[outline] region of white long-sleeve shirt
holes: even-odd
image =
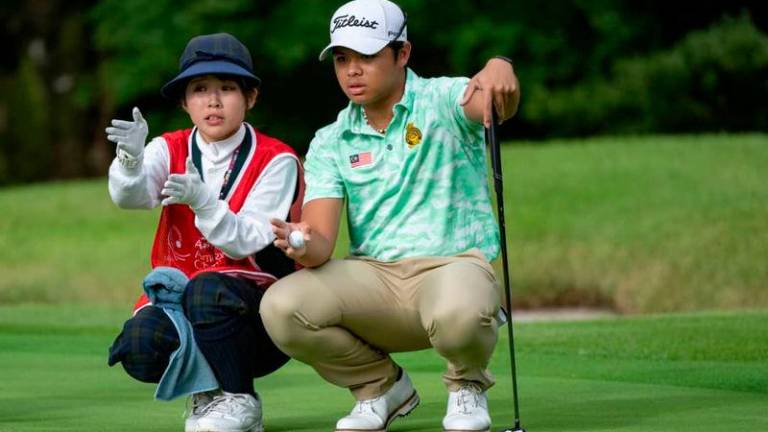
[[[274,241],[269,218],[285,219],[291,206],[297,182],[298,169],[296,159],[287,154],[275,157],[265,168],[249,193],[240,211],[235,215],[224,200],[219,200],[215,210],[195,215],[195,225],[208,242],[219,249],[230,258],[241,259],[259,251]],[[118,207],[128,209],[149,209],[157,207],[163,199],[160,192],[170,173],[170,156],[165,138],[155,137],[145,148],[143,156],[134,168],[125,167],[116,156],[109,169],[109,191],[112,199]],[[215,191],[220,190],[233,153],[242,141],[246,131],[242,124],[237,133],[223,141],[207,143],[198,132],[196,140],[202,155],[202,168],[204,181]],[[253,135],[254,146],[259,144]]]

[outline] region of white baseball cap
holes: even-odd
[[[407,40],[407,19],[400,7],[388,0],[354,0],[343,5],[335,12],[330,22],[330,34],[331,42],[320,54],[319,59],[323,60],[334,47],[345,47],[366,55],[375,54],[391,42]]]

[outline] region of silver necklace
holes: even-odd
[[[382,135],[386,133],[386,127],[382,128],[378,128],[374,126],[370,120],[368,118],[366,112],[364,108],[362,108],[362,115],[367,124],[373,129],[377,132]]]

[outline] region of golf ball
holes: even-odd
[[[305,244],[304,239],[304,235],[302,231],[294,230],[289,235],[288,241],[291,247],[295,249],[299,249],[303,248]]]

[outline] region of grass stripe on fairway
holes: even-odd
[[[542,322],[517,324],[516,329],[523,425],[531,432],[568,431],[696,431],[722,427],[731,432],[768,430],[768,311],[608,319],[588,322]],[[0,432],[64,431],[177,431],[183,428],[184,401],[158,402],[152,400],[153,386],[134,382],[119,368],[106,367],[106,351],[128,311],[101,307],[0,305]],[[284,369],[256,383],[264,399],[267,431],[331,431],[336,418],[346,414],[353,402],[347,392],[324,383],[308,366],[292,361]],[[422,397],[422,404],[410,417],[393,423],[392,431],[438,431],[445,408],[445,393],[439,378],[444,366],[442,360],[432,351],[397,354],[396,359],[408,370]],[[503,335],[490,366],[499,382],[489,393],[494,424],[498,427],[511,425],[512,411],[507,342]]]

